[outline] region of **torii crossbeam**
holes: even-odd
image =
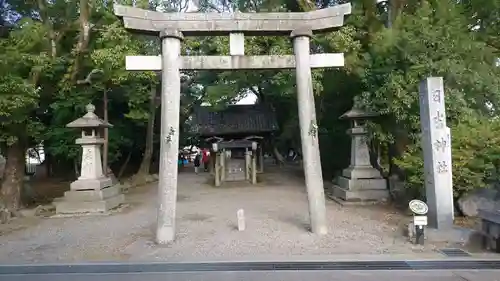
[[[211,36],[222,35],[227,35],[231,33],[243,33],[246,35],[289,35],[292,31],[306,27],[314,32],[328,31],[344,25],[344,16],[351,14],[351,5],[348,3],[319,10],[306,12],[284,13],[280,12],[266,13],[243,13],[239,12],[233,13],[165,13],[154,11],[119,5],[114,5],[114,12],[116,16],[123,18],[125,28],[138,33],[151,33],[158,34],[165,29],[178,30],[182,32],[184,36],[194,36],[207,35]]]
[[[344,54],[310,54],[310,39],[314,32],[327,31],[343,25],[345,16],[351,12],[351,4],[344,4],[325,9],[302,13],[233,13],[229,14],[173,13],[163,13],[116,5],[115,14],[123,19],[126,29],[145,34],[158,33],[162,41],[162,56],[126,56],[126,69],[133,71],[162,71],[161,137],[159,183],[158,192],[158,212],[156,241],[162,245],[175,239],[175,218],[176,210],[179,137],[180,89],[180,70],[281,69],[296,69],[296,77],[303,161],[309,205],[309,210],[312,233],[327,234],[325,199],[320,159],[311,72],[311,68],[340,67],[344,65]],[[244,35],[277,35],[289,34],[293,41],[294,55],[260,56],[244,56]],[[230,34],[230,56],[181,56],[181,43],[183,36],[212,35]]]
[[[243,69],[253,69],[257,70],[270,69],[292,69],[296,68],[295,56],[291,55],[273,56],[264,56],[181,56],[179,64],[180,69],[185,70],[220,70]],[[126,56],[126,70],[137,71],[160,71],[162,68],[162,61],[161,56]],[[339,67],[344,66],[344,55],[340,53],[338,54],[316,54],[310,55],[310,68]]]

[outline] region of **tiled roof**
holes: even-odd
[[[221,110],[211,107],[207,107],[201,106],[195,109],[193,118],[194,124],[192,132],[204,136],[215,136],[235,134],[256,134],[267,133],[275,131],[279,129],[274,113],[271,108],[263,105],[256,104],[254,105],[230,105]]]

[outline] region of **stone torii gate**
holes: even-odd
[[[165,13],[124,6],[115,5],[115,15],[123,19],[125,28],[135,33],[159,35],[162,41],[162,56],[126,56],[126,69],[138,71],[162,71],[160,171],[158,193],[158,209],[156,243],[165,244],[175,239],[175,223],[177,188],[180,99],[180,70],[219,70],[242,69],[296,69],[296,80],[298,96],[298,105],[304,168],[309,206],[310,223],[312,232],[322,235],[327,233],[325,200],[317,132],[316,117],[311,74],[311,68],[342,67],[344,63],[344,54],[310,54],[310,39],[314,32],[329,31],[344,25],[344,16],[351,13],[350,3],[310,12],[288,13]],[[294,55],[244,56],[244,35],[290,35],[293,41]],[[230,35],[230,56],[181,56],[181,42],[184,36],[217,36]]]

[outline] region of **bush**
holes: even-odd
[[[491,183],[498,182],[498,169],[500,157],[500,120],[474,119],[467,122],[456,125],[451,128],[453,183],[454,198],[456,199],[466,192],[478,188],[483,188],[491,185]],[[405,186],[407,190],[407,195],[416,198],[425,199],[423,154],[419,143],[412,147],[399,159],[395,159],[395,164],[402,168],[405,172],[406,177],[405,182]]]

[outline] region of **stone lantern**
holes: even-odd
[[[350,166],[342,171],[342,175],[337,178],[333,190],[333,199],[341,203],[349,203],[372,201],[382,201],[388,198],[389,195],[386,181],[382,176],[379,170],[375,169],[371,164],[369,150],[367,142],[368,132],[365,125],[366,121],[379,115],[375,113],[369,113],[362,110],[355,104],[352,109],[343,114],[339,119],[349,120],[351,123],[351,127],[347,132],[351,137],[351,149]]]
[[[103,128],[112,127],[112,125],[102,120],[94,113],[95,107],[91,104],[86,106],[87,113],[82,117],[66,125],[66,127],[73,128],[78,128],[82,130],[81,138],[76,139],[76,143],[82,146],[81,170],[80,177],[70,185],[70,191],[65,192],[64,196],[55,202],[57,213],[77,213],[104,212],[116,207],[124,202],[124,197],[118,185],[112,186],[112,180],[104,175],[103,170],[101,156],[101,147],[105,141],[98,133]]]

